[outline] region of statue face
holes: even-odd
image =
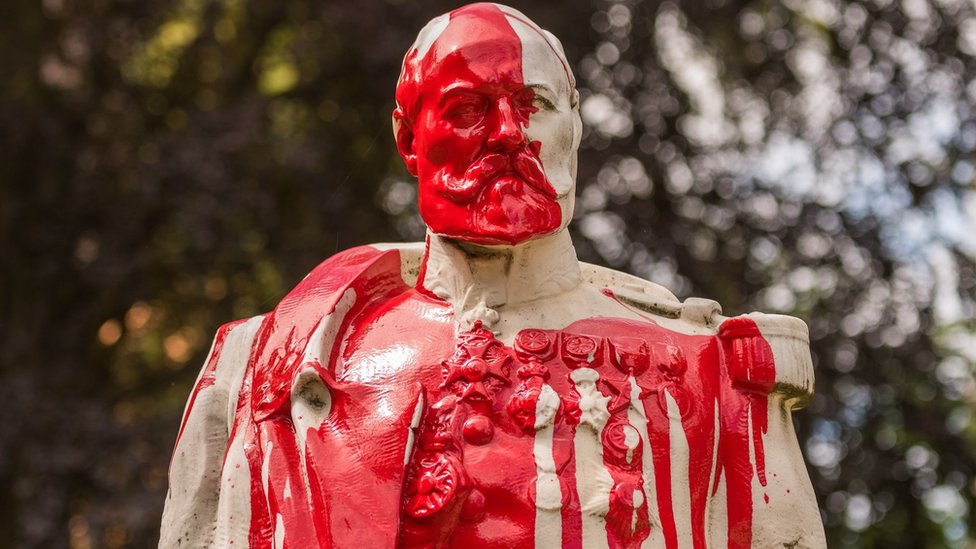
[[[401,125],[396,139],[410,171],[418,177],[420,213],[434,233],[481,245],[516,244],[551,233],[565,226],[571,218],[579,131],[579,118],[565,66],[538,29],[490,4],[474,4],[451,13],[449,21],[426,51],[416,89],[416,114],[409,128]],[[420,55],[416,49],[408,55]]]

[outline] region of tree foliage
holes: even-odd
[[[317,262],[336,251],[362,243],[420,237],[414,188],[393,148],[389,119],[400,60],[422,24],[454,3],[200,0],[97,1],[48,0],[7,5],[0,33],[6,71],[0,90],[2,182],[0,193],[0,359],[0,547],[147,547],[156,541],[170,451],[183,403],[218,324],[266,311]],[[679,294],[716,298],[733,314],[755,309],[799,315],[810,323],[819,394],[797,421],[832,547],[966,547],[973,536],[976,330],[976,199],[973,150],[976,145],[976,12],[966,0],[741,0],[690,2],[574,0],[513,4],[562,39],[579,81],[586,132],[581,152],[575,239],[582,257],[654,279]]]

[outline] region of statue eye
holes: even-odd
[[[532,99],[532,106],[537,109],[547,111],[551,111],[555,110],[555,106],[552,101],[537,92]]]
[[[552,104],[547,99],[543,97],[533,88],[528,87],[513,96],[513,102],[522,116],[527,120],[530,115],[542,110],[548,110],[552,108]]]
[[[469,126],[478,122],[484,117],[485,111],[485,101],[474,97],[462,97],[451,102],[445,112],[444,116],[455,124],[461,126]]]

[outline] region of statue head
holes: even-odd
[[[515,245],[565,229],[572,215],[581,124],[575,82],[559,41],[513,8],[494,4],[471,4],[435,18],[423,28],[406,55],[396,91],[396,108],[392,117],[396,143],[410,173],[418,178],[420,214],[435,234],[478,245]]]

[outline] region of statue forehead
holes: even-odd
[[[420,33],[414,45],[415,54],[419,59],[425,76],[436,72],[442,61],[453,55],[464,55],[469,67],[485,75],[508,70],[517,70],[525,84],[549,84],[555,91],[568,93],[574,86],[573,78],[557,40],[521,13],[509,7],[490,3],[479,3],[465,6],[433,19]]]

